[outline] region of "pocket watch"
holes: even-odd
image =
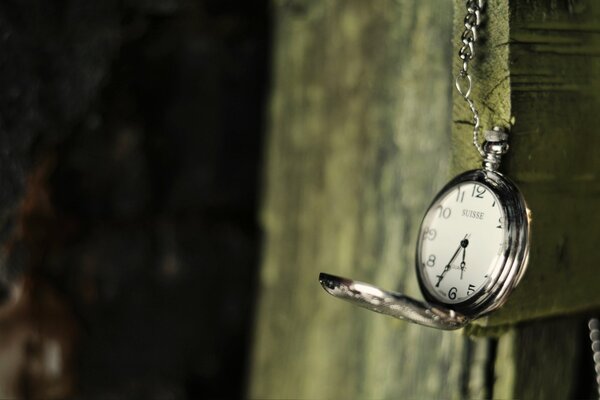
[[[460,55],[462,66],[454,84],[473,112],[473,143],[483,159],[482,168],[465,172],[452,179],[436,196],[426,212],[421,224],[417,244],[415,264],[419,285],[425,301],[416,300],[402,294],[381,289],[373,285],[324,273],[319,276],[320,283],[326,291],[334,296],[374,311],[427,326],[442,329],[458,329],[502,306],[525,272],[529,255],[530,214],[525,201],[517,186],[498,170],[501,158],[508,150],[508,133],[497,127],[485,132],[484,145],[479,144],[480,119],[471,96],[472,79],[468,72],[469,62],[473,57],[482,4],[472,0],[467,2],[467,12]]]

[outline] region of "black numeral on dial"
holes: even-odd
[[[486,191],[487,190],[483,187],[479,185],[475,185],[473,186],[472,197],[479,198],[483,199],[483,195]]]
[[[445,218],[443,219],[448,219],[451,215],[451,209],[448,207],[445,208],[440,205],[438,206],[437,207],[438,213],[438,217]]]
[[[425,228],[423,232],[423,239],[432,240],[433,240],[437,237],[437,233],[436,229]]]
[[[458,202],[462,203],[464,200],[465,191],[464,193],[459,186],[458,188],[457,186],[457,191],[456,202]]]
[[[429,267],[434,267],[435,265],[436,256],[432,254],[431,254],[426,262],[426,265]]]
[[[469,284],[467,291],[467,295],[470,295],[475,292],[475,286],[471,284]]]
[[[456,287],[452,287],[448,292],[448,298],[452,300],[456,299],[457,295],[457,289]]]
[[[503,228],[504,220],[503,216],[502,218],[501,216],[498,220],[498,224],[496,228],[501,229]]]

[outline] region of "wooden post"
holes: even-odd
[[[254,398],[416,398],[463,397],[483,390],[485,376],[473,377],[474,386],[465,385],[472,373],[462,360],[486,353],[459,334],[429,330],[362,310],[329,297],[316,281],[321,270],[373,282],[419,296],[414,270],[415,241],[420,220],[434,193],[448,179],[451,77],[450,72],[451,3],[415,0],[371,2],[345,1],[275,2],[274,72],[262,221],[265,229],[265,247],[249,394]]]
[[[504,334],[497,339],[475,339],[415,326],[352,307],[327,296],[316,283],[319,270],[349,276],[418,296],[413,260],[418,224],[432,196],[451,175],[480,165],[470,142],[470,115],[459,100],[454,99],[452,134],[448,142],[450,100],[453,81],[449,69],[458,59],[449,49],[456,41],[465,11],[464,1],[455,0],[454,34],[451,28],[450,9],[443,1],[377,1],[275,1],[274,73],[262,219],[265,230],[265,246],[249,390],[252,398],[413,398],[566,397],[574,395],[577,384],[571,377],[583,358],[581,317],[532,322],[533,318],[579,312],[598,307],[595,241],[600,227],[598,208],[599,136],[592,133],[599,121],[599,8],[591,0],[559,6],[536,2],[487,1],[485,36],[478,45],[481,57],[474,61],[475,99],[480,102],[484,127],[500,124],[511,128],[511,149],[502,169],[520,185],[534,214],[534,236],[530,267],[522,283],[504,309],[467,331],[475,335]]]

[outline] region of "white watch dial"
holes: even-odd
[[[497,197],[487,186],[479,182],[467,181],[455,186],[443,194],[428,210],[421,227],[421,238],[417,256],[418,268],[427,291],[440,302],[453,304],[465,301],[480,291],[491,276],[499,258],[505,250],[505,215]]]

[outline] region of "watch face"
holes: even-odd
[[[440,195],[427,212],[421,226],[419,245],[417,252],[417,268],[423,288],[432,297],[443,303],[455,304],[466,301],[481,292],[494,273],[499,260],[506,249],[505,240],[506,228],[504,223],[505,217],[502,205],[498,197],[488,186],[481,182],[465,181],[455,185]]]

